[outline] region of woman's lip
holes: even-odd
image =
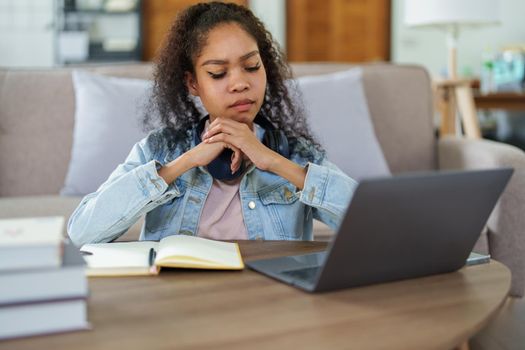
[[[253,100],[247,99],[243,99],[245,100],[240,100],[233,103],[230,107],[235,107],[241,105],[253,104],[254,102]]]
[[[247,102],[245,103],[235,104],[230,107],[239,112],[243,112],[247,111],[251,108],[254,103],[252,102]]]
[[[246,100],[242,100],[238,101],[231,105],[230,106],[230,107],[239,112],[243,112],[247,111],[251,108],[254,103],[254,101],[247,99]]]

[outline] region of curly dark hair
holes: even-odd
[[[147,129],[159,124],[169,130],[169,148],[183,134],[194,128],[202,116],[194,102],[194,97],[190,95],[185,82],[185,72],[195,74],[194,63],[204,46],[209,32],[219,24],[235,22],[255,39],[267,76],[267,84],[264,101],[259,112],[271,122],[288,137],[292,151],[299,138],[311,144],[319,151],[323,150],[310,132],[296,86],[291,80],[291,71],[278,45],[259,19],[247,8],[231,3],[209,2],[192,5],[178,14],[157,57],[154,73],[154,82],[149,111],[144,118],[144,124]],[[290,96],[292,92],[298,96]]]

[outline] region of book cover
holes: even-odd
[[[73,298],[75,299],[55,300],[51,301],[9,305],[0,307],[0,339],[4,339],[15,338],[34,335],[40,335],[52,333],[89,329],[90,325],[87,321],[87,307],[85,298]]]
[[[30,218],[0,219],[0,271],[21,269],[59,267],[61,262],[62,234],[65,220],[64,217],[34,217]]]
[[[46,300],[79,297],[86,297],[88,293],[87,279],[85,273],[86,264],[79,251],[71,242],[66,241],[62,263],[59,268],[50,268],[0,271],[0,306],[8,304]]]

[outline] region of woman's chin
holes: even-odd
[[[253,115],[250,113],[238,113],[240,114],[233,115],[231,118],[231,119],[241,123],[245,123],[246,124],[251,125],[254,119],[255,119],[255,115]]]
[[[241,113],[227,113],[223,114],[224,118],[236,121],[240,123],[243,123],[251,126],[252,123],[256,116],[253,112],[243,112]],[[210,114],[210,117],[211,121],[215,120],[214,116]]]

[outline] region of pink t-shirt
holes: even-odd
[[[222,181],[214,180],[206,201],[204,205],[198,228],[198,236],[218,240],[239,240],[248,239],[248,235],[246,229],[243,219],[239,191],[239,187],[242,176],[232,181]]]
[[[219,240],[241,240],[248,239],[247,231],[243,219],[239,190],[240,183],[242,179],[242,175],[236,179],[229,181],[221,181],[214,179],[213,183],[203,208],[198,228],[197,235],[201,237]],[[207,131],[209,123],[207,121],[203,134]],[[254,125],[254,133],[257,126]]]

